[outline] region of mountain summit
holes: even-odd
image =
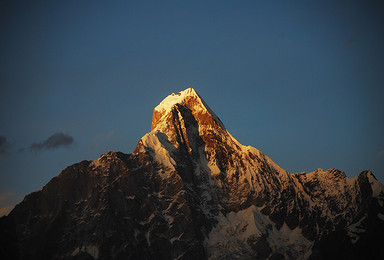
[[[189,88],[176,94],[173,93],[167,97],[154,109],[152,122],[151,131],[158,129],[159,130],[164,130],[164,123],[166,124],[170,116],[170,113],[174,110],[175,106],[181,106],[189,110],[193,115],[197,119],[200,126],[218,126],[221,128],[225,129],[225,128],[221,121],[198,94],[193,88]]]
[[[267,156],[255,148],[243,145],[230,135],[225,126],[194,89],[190,88],[175,94],[168,95],[154,110],[151,131],[141,138],[132,154],[110,151],[94,161],[84,161],[68,167],[39,191],[30,194],[7,216],[0,219],[0,254],[3,259],[244,259],[382,259],[384,255],[381,243],[381,237],[384,230],[384,187],[368,170],[351,179],[337,169],[321,170],[309,173],[292,174],[282,169]]]

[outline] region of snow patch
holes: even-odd
[[[75,256],[80,253],[83,252],[87,253],[93,257],[94,259],[98,259],[99,257],[99,250],[98,246],[94,245],[84,245],[80,247],[78,247],[72,252],[71,256]]]
[[[141,140],[146,150],[149,151],[156,161],[160,163],[164,166],[174,171],[176,163],[171,156],[170,153],[176,149],[169,141],[167,136],[163,133],[158,130],[149,133],[144,136]]]
[[[166,114],[171,111],[172,108],[175,104],[182,103],[182,102],[185,98],[186,97],[191,95],[196,96],[197,96],[197,94],[193,88],[189,88],[185,90],[178,93],[177,94],[173,93],[165,98],[158,106],[156,106],[154,110],[161,112]]]
[[[97,168],[101,166],[102,164],[100,161],[100,159],[95,159],[97,160],[93,160],[90,166],[92,166],[92,168]]]
[[[352,244],[354,244],[360,239],[360,235],[361,233],[365,233],[366,231],[363,226],[363,222],[365,221],[366,217],[364,216],[357,222],[347,227],[347,233],[351,240]]]
[[[379,194],[380,195],[383,191],[384,193],[384,188],[383,184],[382,184],[378,181],[376,179],[370,171],[369,171],[367,175],[369,181],[371,185],[372,191],[372,197],[376,198],[380,198]]]
[[[160,112],[161,116],[159,122],[163,122],[168,115],[171,111],[174,105],[179,104],[183,104],[184,100],[188,97],[194,97],[198,102],[194,107],[190,109],[197,113],[201,112],[210,114],[215,121],[220,125],[223,130],[226,130],[222,122],[193,88],[189,88],[185,90],[178,93],[177,94],[173,93],[165,98],[159,105],[155,107],[154,111]],[[167,125],[160,123],[156,127],[156,129],[166,129]]]
[[[151,245],[149,237],[150,233],[150,231],[148,231],[145,233],[145,237],[148,245],[149,247]]]
[[[284,224],[282,228],[278,230],[274,227],[274,223],[266,216],[262,214],[254,205],[244,210],[237,212],[231,212],[224,216],[221,212],[218,217],[218,223],[209,234],[205,242],[205,245],[210,259],[235,258],[253,258],[257,257],[257,253],[252,248],[252,244],[263,239],[267,242],[273,253],[279,253],[288,258],[293,256],[297,259],[307,259],[311,254],[311,249],[313,242],[309,241],[303,236],[300,228],[291,230]]]

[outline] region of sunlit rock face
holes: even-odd
[[[384,231],[384,189],[369,170],[352,179],[347,178],[344,173],[335,169],[325,170],[319,169],[311,173],[291,174],[282,169],[268,157],[255,148],[242,145],[232,137],[223,124],[195,90],[191,88],[166,97],[154,110],[151,131],[142,137],[133,153],[108,152],[95,161],[85,161],[68,167],[39,191],[30,194],[6,217],[0,218],[1,237],[0,253],[3,259],[283,259],[382,258],[384,254],[380,246],[381,236]]]

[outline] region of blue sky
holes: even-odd
[[[352,178],[365,169],[371,169],[380,181],[384,180],[384,9],[380,1],[285,1],[9,1],[0,3],[0,209],[21,201],[25,195],[40,188],[67,166],[82,160],[93,160],[109,150],[131,153],[142,136],[150,130],[152,109],[171,93],[193,86],[220,118],[234,137],[243,144],[253,146],[261,150],[283,168],[292,173],[337,167]]]

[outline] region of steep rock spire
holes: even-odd
[[[169,120],[173,116],[174,110],[181,106],[191,111],[192,115],[193,115],[200,126],[209,126],[221,129],[225,131],[225,127],[221,121],[216,115],[209,107],[200,96],[193,88],[189,88],[176,94],[173,93],[165,98],[153,111],[153,115],[151,127],[151,131],[158,130],[163,131],[168,129],[170,125]]]
[[[84,161],[67,168],[58,176],[54,178],[42,189],[27,196],[8,216],[0,218],[0,259],[122,259],[247,259],[324,259],[335,258],[370,259],[383,258],[384,253],[380,251],[384,229],[384,187],[370,171],[365,171],[353,179],[348,179],[343,172],[333,169],[326,171],[319,169],[311,173],[289,174],[261,152],[254,148],[241,145],[230,135],[216,116],[192,88],[165,99],[155,110],[152,131],[142,138],[133,154],[110,152],[93,161]]]
[[[236,193],[235,197],[241,197],[245,208],[252,200],[249,194],[264,193],[263,190],[278,190],[282,182],[287,182],[291,180],[291,176],[256,148],[243,146],[228,132],[221,121],[194,89],[190,88],[176,94],[172,94],[165,98],[153,111],[152,131],[143,137],[136,148],[134,153],[149,153],[155,161],[160,162],[170,168],[180,170],[180,165],[188,165],[189,176],[210,176],[214,178],[214,183],[224,190]],[[235,207],[239,207],[239,201],[227,201]],[[263,204],[265,200],[260,200],[259,205]],[[279,178],[275,177],[275,173],[280,174]],[[260,176],[259,172],[266,172]]]

